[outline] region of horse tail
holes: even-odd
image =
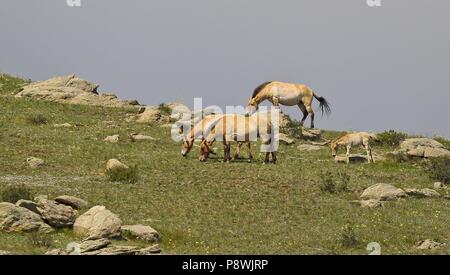
[[[319,107],[321,109],[322,113],[323,116],[324,112],[328,117],[331,113],[331,108],[329,102],[323,97],[318,96],[315,92],[313,92],[313,96],[318,100],[320,104]]]

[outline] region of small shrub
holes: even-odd
[[[329,172],[323,173],[322,174],[321,179],[321,183],[319,187],[322,192],[335,193],[336,193],[336,185],[334,182],[332,173],[328,171]]]
[[[49,248],[53,246],[53,240],[49,235],[36,232],[33,232],[28,235],[28,240],[32,246],[36,247],[40,247]]]
[[[284,133],[291,136],[295,138],[301,138],[302,136],[302,130],[303,128],[300,122],[295,120],[294,120],[287,116],[284,117],[287,119],[287,124],[283,127],[280,128],[280,132]],[[281,113],[280,116],[281,118]]]
[[[349,248],[353,248],[359,245],[359,241],[357,238],[356,233],[352,226],[350,225],[345,225],[341,233],[341,235],[340,242],[343,247]]]
[[[135,183],[139,180],[138,169],[136,165],[132,166],[127,169],[118,169],[108,170],[106,173],[107,176],[110,182],[118,182],[134,184]]]
[[[33,125],[43,125],[48,124],[48,119],[42,114],[38,114],[36,115],[31,116],[28,118],[28,122]]]
[[[29,188],[24,185],[9,185],[7,186],[1,190],[1,192],[0,196],[2,201],[6,202],[15,203],[21,199],[28,200],[32,200],[33,195]]]
[[[393,130],[389,130],[382,133],[377,134],[377,141],[383,145],[393,147],[398,147],[401,142],[407,138],[407,136],[405,133],[397,132]]]
[[[337,187],[337,191],[342,192],[347,192],[348,190],[348,185],[350,182],[350,175],[349,175],[345,172],[339,171],[338,174],[339,183]]]
[[[426,168],[431,178],[435,180],[440,181],[446,184],[450,184],[450,158],[446,157],[443,157],[439,158],[430,158]]]
[[[158,110],[165,115],[171,115],[172,109],[170,107],[163,103],[161,103],[160,105],[159,103]]]

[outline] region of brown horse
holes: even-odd
[[[308,115],[311,115],[311,128],[314,128],[314,112],[312,108],[312,102],[314,97],[319,101],[322,112],[328,115],[332,112],[329,104],[324,98],[319,96],[310,88],[303,84],[287,83],[275,81],[270,81],[262,84],[255,89],[250,100],[249,100],[247,108],[247,113],[251,114],[256,111],[259,104],[268,99],[273,105],[278,107],[279,105],[292,106],[297,105],[303,114],[301,122],[302,126]]]

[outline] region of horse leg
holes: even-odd
[[[365,149],[367,153],[367,159],[368,163],[374,162],[371,149],[369,142],[370,141],[365,141],[367,142],[364,142],[363,146]]]
[[[243,143],[239,142],[238,141],[236,151],[234,157],[234,159],[238,159],[240,154],[241,146],[242,148],[242,144]]]
[[[264,163],[269,163],[270,159],[269,156],[270,158],[270,152],[266,152]]]
[[[301,101],[298,105],[298,106],[300,109],[303,115],[303,117],[300,122],[301,126],[303,126],[305,121],[307,118],[308,114],[307,110],[305,106]]]
[[[347,160],[347,164],[351,163],[350,162],[350,155],[351,145],[347,145],[346,150],[347,148],[346,154]]]
[[[314,127],[314,121],[315,115],[313,110],[311,106],[312,105],[307,105],[309,106],[305,106],[307,111],[311,118],[311,129],[315,128]]]
[[[276,152],[271,152],[272,156],[272,160],[273,164],[276,164],[277,159]]]
[[[251,143],[249,142],[247,143],[248,151],[248,156],[250,160],[254,158],[253,157],[251,147]]]

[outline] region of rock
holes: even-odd
[[[141,123],[168,123],[180,120],[183,117],[191,117],[192,113],[190,109],[186,106],[182,104],[178,103],[168,103],[158,106],[146,106],[144,111],[140,110],[140,113],[136,117],[136,122]]]
[[[78,104],[111,107],[123,107],[134,106],[135,102],[133,101],[127,101],[118,99],[115,95],[106,93],[99,95],[97,91],[98,85],[89,82],[74,75],[55,77],[44,81],[34,82],[23,87],[22,91],[16,94],[15,97],[21,98],[25,97],[38,100],[43,100],[71,104]]]
[[[286,134],[280,133],[279,134],[279,141],[287,145],[290,145],[295,143],[295,140],[291,138],[289,138]]]
[[[119,135],[114,135],[110,136],[107,136],[104,140],[104,141],[112,143],[115,143],[119,142]]]
[[[423,189],[413,189],[409,188],[404,190],[408,196],[418,197],[420,198],[431,197],[440,197],[440,193],[432,189],[427,188]]]
[[[106,169],[108,171],[117,170],[128,169],[130,168],[126,165],[120,162],[119,160],[115,159],[111,159],[107,162]]]
[[[38,202],[37,209],[45,221],[52,226],[58,228],[71,227],[74,223],[76,217],[77,211],[72,208],[72,207],[61,204],[51,200],[43,199]]]
[[[84,255],[147,255],[156,254],[161,252],[161,250],[157,244],[146,248],[140,248],[133,246],[115,246],[107,247],[102,249],[84,253]]]
[[[0,250],[0,256],[5,255],[14,255],[14,253],[9,251]]]
[[[39,168],[45,165],[45,161],[39,158],[32,157],[28,157],[30,158],[27,158],[27,162],[30,168],[35,169]]]
[[[39,195],[35,196],[33,200],[35,201],[33,202],[38,202],[43,199],[48,199],[48,196],[46,195]]]
[[[393,152],[394,155],[403,154],[410,157],[432,158],[441,157],[450,157],[450,152],[445,147],[445,146],[435,140],[428,138],[410,138],[412,139],[407,139],[403,141],[400,145],[400,149]]]
[[[64,249],[56,248],[57,249],[53,249],[46,252],[45,255],[68,255],[68,254]]]
[[[365,200],[369,200],[371,199],[383,201],[395,200],[407,196],[407,194],[401,189],[391,185],[382,183],[380,183],[371,186],[364,190],[361,196],[360,195],[360,199]]]
[[[79,235],[88,236],[87,239],[92,240],[104,238],[114,238],[120,236],[120,231],[122,223],[118,216],[114,214],[103,206],[94,206],[85,213],[77,218],[73,226],[75,234]]]
[[[131,137],[132,141],[136,142],[141,141],[146,141],[151,140],[149,141],[155,140],[156,140],[156,139],[150,136],[148,136],[140,134],[131,134]]]
[[[447,187],[441,182],[435,182],[433,186],[434,188],[434,189],[438,190],[442,189],[446,189]]]
[[[121,231],[123,235],[127,235],[147,242],[156,242],[160,240],[160,236],[158,232],[156,230],[149,226],[141,225],[125,225],[121,227]]]
[[[53,126],[56,128],[68,128],[72,127],[72,125],[68,123],[65,123],[61,124],[54,124]]]
[[[361,207],[366,208],[370,208],[383,207],[385,202],[377,199],[369,199],[367,200],[363,200],[359,201]]]
[[[83,241],[80,245],[81,254],[85,254],[85,253],[102,249],[108,246],[111,242],[110,240],[106,239],[102,238],[104,239],[90,240]]]
[[[84,208],[88,206],[89,204],[88,202],[82,199],[76,197],[64,195],[62,196],[58,196],[56,199],[55,197],[55,201],[61,204],[67,205],[73,208],[78,210]]]
[[[20,207],[23,207],[39,215],[41,215],[40,214],[37,208],[37,203],[32,201],[20,199],[20,200],[16,202],[16,205]]]
[[[39,215],[25,208],[17,206],[13,204],[5,202],[1,202],[0,205],[0,231],[11,232],[37,232],[48,233],[53,231],[53,229],[43,221]]]
[[[427,250],[433,250],[441,248],[442,247],[446,245],[432,240],[426,239],[428,240],[421,241],[416,244],[416,249]]]
[[[297,145],[297,149],[299,149],[301,151],[317,151],[322,149],[323,147],[315,145],[307,144],[302,144],[298,146]]]
[[[322,138],[322,131],[319,129],[310,129],[302,128],[302,138],[307,139],[318,139]]]

